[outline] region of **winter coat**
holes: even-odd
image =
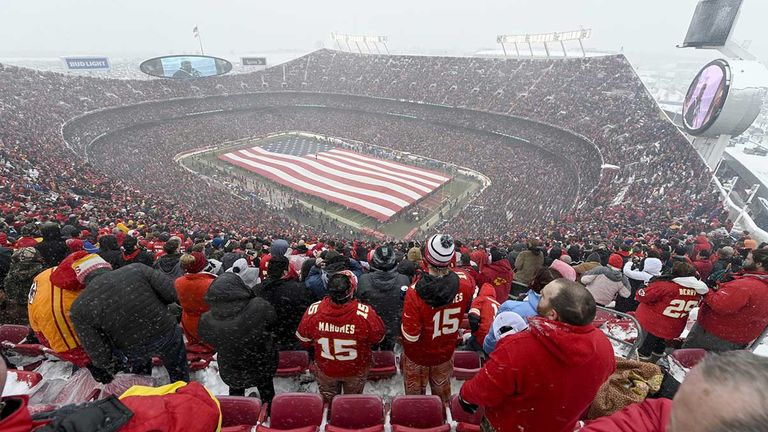
[[[500,305],[496,300],[497,291],[491,284],[486,283],[481,286],[477,297],[472,301],[468,315],[468,317],[473,336],[478,345],[482,346],[490,330]],[[504,260],[503,261],[508,263],[508,261]]]
[[[116,270],[108,271],[98,270],[86,278],[86,288],[73,303],[70,314],[77,333],[94,365],[105,369],[109,368],[113,357],[112,347],[123,350],[143,345],[152,340],[173,332],[178,324],[169,311],[168,305],[178,302],[172,279],[161,273],[141,264],[132,264]]]
[[[737,344],[747,344],[757,338],[768,325],[768,272],[756,272],[735,276],[732,281],[720,284],[717,290],[705,296],[700,308],[698,316],[698,324],[708,332],[722,339]]]
[[[477,286],[482,286],[487,283],[494,287],[495,294],[495,300],[500,303],[508,300],[513,278],[512,268],[508,260],[502,259],[485,265],[476,281]]]
[[[630,297],[631,293],[629,282],[623,275],[621,271],[615,270],[609,267],[598,266],[583,274],[581,281],[585,285],[587,290],[593,295],[596,303],[604,306],[609,304],[616,298],[617,294],[624,298]]]
[[[407,259],[401,261],[398,265],[397,272],[407,277],[412,280],[415,276],[417,271],[417,267],[415,263]]]
[[[709,260],[705,259],[700,259],[702,260],[697,260],[692,263],[696,268],[699,274],[699,276],[702,281],[706,281],[710,274],[712,273],[713,265]]]
[[[297,280],[277,279],[268,279],[254,288],[256,295],[266,300],[274,309],[276,314],[279,318],[269,330],[275,335],[275,344],[278,350],[294,350],[297,344],[295,333],[304,313],[312,302],[311,294],[307,288]]]
[[[520,431],[572,432],[577,421],[594,399],[599,388],[615,370],[616,363],[612,346],[604,333],[590,324],[585,326],[575,326],[539,317],[529,320],[530,330],[507,336],[501,339],[489,359],[478,374],[462,386],[460,394],[465,401],[485,407],[485,416],[497,432]]]
[[[514,281],[527,286],[535,276],[538,271],[544,264],[544,254],[542,251],[537,255],[529,250],[523,250],[517,257],[515,261],[515,268]]]
[[[198,333],[198,326],[201,315],[208,311],[209,307],[204,299],[209,287],[217,277],[209,273],[201,272],[199,273],[189,273],[176,279],[174,283],[177,296],[182,309],[181,324],[187,339],[189,345],[201,343]]]
[[[417,282],[411,285],[405,296],[401,326],[404,353],[410,360],[421,366],[437,366],[451,359],[455,350],[460,322],[474,293],[474,283],[463,273],[449,272],[446,276],[438,277],[423,273]]]
[[[29,298],[29,294],[34,278],[45,268],[42,262],[31,260],[33,261],[21,261],[12,263],[3,283],[3,287],[9,302],[19,305],[27,305]]]
[[[155,261],[153,254],[143,249],[137,249],[130,253],[123,251],[120,256],[118,262],[118,268],[131,264],[136,263],[140,263],[152,267]]]
[[[75,331],[70,315],[72,304],[83,291],[83,287],[74,277],[74,273],[70,272],[68,277],[62,266],[51,269],[47,269],[34,278],[34,289],[30,294],[28,313],[30,326],[42,344],[56,352],[57,356],[80,367],[87,365],[90,361]]]
[[[527,298],[523,301],[509,300],[501,304],[498,312],[508,311],[517,313],[523,318],[527,320],[528,318],[538,316],[537,308],[541,297],[541,295],[530,289],[527,294]]]
[[[573,267],[563,261],[559,260],[560,259],[556,259],[550,264],[550,268],[557,271],[561,274],[563,278],[573,281],[577,281],[577,273]]]
[[[195,382],[186,383],[179,382],[160,387],[153,387],[133,386],[119,399],[133,414],[128,422],[123,426],[119,428],[119,432],[139,432],[152,431],[175,432],[206,432],[219,430],[221,418],[221,408],[213,395],[202,384]]]
[[[589,271],[601,265],[600,256],[599,254],[593,252],[587,257],[586,261],[578,265],[574,266],[574,270],[575,270],[578,276],[585,274]]]
[[[643,270],[632,270],[632,260],[625,263],[623,270],[624,275],[628,278],[631,288],[631,292],[630,296],[626,298],[620,297],[616,298],[616,304],[614,308],[618,311],[625,312],[635,311],[640,304],[636,299],[636,295],[638,290],[646,285],[650,279],[661,274],[662,264],[660,260],[656,258],[647,258],[644,263]]]
[[[122,251],[115,236],[111,235],[106,235],[99,238],[99,250],[98,255],[112,266],[113,270],[120,267],[120,260],[122,255]]]
[[[12,259],[13,249],[4,247],[0,247],[0,278],[5,279],[5,278],[10,270]]]
[[[657,399],[647,399],[643,402],[630,405],[622,410],[611,415],[588,422],[579,432],[665,432],[669,423],[672,409],[672,400],[663,398]]]
[[[665,339],[673,339],[679,337],[686,325],[689,311],[698,305],[702,295],[706,294],[709,290],[706,284],[693,277],[680,277],[672,279],[664,277],[652,280],[647,286],[638,290],[636,297],[640,304],[637,309],[635,315],[644,330],[655,336]]]
[[[43,423],[33,422],[29,409],[29,395],[4,396],[0,400],[5,406],[0,415],[0,430],[4,432],[30,432]]]
[[[178,278],[184,274],[184,270],[180,267],[180,254],[165,254],[160,257],[154,264],[153,268],[158,270],[170,277],[174,279]]]
[[[355,297],[362,302],[371,306],[383,320],[386,328],[385,338],[381,345],[386,349],[391,349],[394,345],[395,340],[400,334],[401,317],[403,308],[403,295],[411,283],[410,278],[397,272],[395,268],[389,271],[375,270],[360,277]]]
[[[211,285],[204,299],[212,308],[202,315],[198,330],[202,340],[216,349],[220,375],[223,381],[231,388],[249,388],[273,377],[278,366],[278,353],[269,329],[277,318],[274,308],[264,299],[256,296],[253,290],[248,287],[236,273],[223,273]]]
[[[325,268],[321,270],[319,267],[315,266],[310,270],[309,274],[304,282],[306,287],[311,291],[314,301],[319,301],[325,297],[326,291],[327,278],[333,273],[347,269],[351,270],[359,279],[362,276],[363,270],[359,262],[350,258],[347,266],[345,262],[339,262],[331,264],[327,264]]]
[[[696,241],[694,246],[693,255],[695,256],[699,251],[703,250],[712,251],[712,246],[707,237],[701,235],[696,237]]]
[[[488,263],[489,259],[488,253],[484,250],[476,249],[469,254],[471,260],[478,266],[478,270],[481,272]]]
[[[69,250],[65,243],[61,238],[61,234],[59,226],[54,223],[45,223],[41,229],[43,240],[34,247],[39,251],[43,258],[47,267],[55,267],[69,254]]]
[[[243,253],[239,252],[228,252],[223,255],[221,260],[222,262],[222,271],[225,271],[231,268],[238,259],[244,258],[247,256]]]

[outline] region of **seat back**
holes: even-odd
[[[257,398],[238,396],[216,396],[220,403],[223,427],[245,425],[253,426],[258,424],[260,418],[261,408],[261,401]]]
[[[377,380],[393,377],[397,372],[396,357],[394,351],[373,351],[373,365],[368,374],[368,380]]]
[[[307,351],[279,351],[279,357],[278,368],[276,374],[278,376],[289,376],[300,375],[309,368],[309,356]]]
[[[8,369],[9,380],[14,373],[16,382],[23,382],[30,388],[35,386],[42,381],[43,377],[39,372],[32,371],[28,371],[13,369]]]
[[[695,366],[706,356],[707,352],[703,349],[679,349],[672,352],[670,356],[675,360],[683,367],[689,369]]]
[[[373,395],[337,395],[332,401],[330,411],[330,419],[329,424],[342,428],[355,430],[384,424],[384,404],[380,397]]]
[[[474,414],[471,414],[465,411],[460,405],[458,401],[458,395],[452,396],[450,404],[451,416],[453,420],[459,423],[464,423],[474,425],[480,425],[481,422],[484,415],[484,407],[480,406]]]
[[[2,324],[4,325],[0,325],[0,342],[10,342],[14,344],[19,344],[26,338],[30,331],[29,327],[22,325]]]
[[[419,428],[424,429],[442,426],[445,422],[445,410],[442,401],[438,396],[432,395],[408,395],[406,396],[397,396],[392,399],[391,406],[390,421],[392,425],[404,426],[411,428]]]
[[[456,379],[463,380],[468,380],[475,376],[481,370],[481,360],[479,354],[473,351],[456,351],[454,354],[454,364],[453,375]]]
[[[324,406],[322,397],[318,394],[302,393],[282,393],[275,396],[271,404],[270,429],[295,429],[310,426],[315,426],[319,427],[322,423],[323,411]]]

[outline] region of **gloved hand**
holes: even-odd
[[[465,401],[461,396],[459,393],[458,397],[458,401],[463,410],[471,414],[475,414],[475,413],[479,407],[479,406]]]
[[[480,327],[480,316],[478,315],[473,314],[469,314],[468,317],[469,324],[471,332],[473,333],[477,332]]]
[[[112,382],[114,378],[113,374],[106,370],[95,366],[91,364],[86,366],[89,371],[94,379],[98,382],[102,384],[108,384]]]

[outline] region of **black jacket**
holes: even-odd
[[[41,229],[41,234],[44,240],[35,247],[40,253],[45,261],[46,267],[52,267],[56,266],[65,259],[69,252],[65,242],[61,238],[61,234],[59,226],[54,223],[45,223]]]
[[[422,271],[422,276],[417,282],[415,286],[416,292],[423,301],[428,305],[434,308],[439,308],[452,303],[460,287],[460,282],[457,274],[452,271],[445,276],[441,277],[436,277]]]
[[[143,345],[163,335],[174,331],[178,323],[169,311],[168,305],[178,301],[173,280],[161,273],[141,264],[132,264],[122,268],[97,274],[98,270],[86,278],[86,288],[74,302],[71,308],[70,315],[76,331],[82,344],[95,366],[107,369],[111,368],[112,352],[112,344],[119,349]]]
[[[128,253],[126,250],[122,252],[119,258],[119,263],[118,267],[122,267],[134,263],[139,263],[151,267],[154,265],[154,255],[146,250],[140,249],[137,254],[132,256],[132,253]],[[131,252],[136,252],[135,250]]]
[[[117,238],[113,235],[104,235],[99,240],[99,250],[98,255],[112,266],[113,270],[120,267],[120,259],[122,252],[118,243]]]
[[[153,268],[154,268],[173,278],[174,280],[184,274],[184,272],[180,265],[180,254],[167,254],[160,257],[154,264]]]
[[[272,335],[269,329],[276,319],[275,309],[263,298],[256,297],[254,291],[247,286],[236,273],[224,273],[212,282],[205,296],[205,301],[209,304],[211,309],[202,315],[198,329],[199,336],[206,343],[214,347],[218,353],[219,372],[223,381],[229,386],[235,388],[245,388],[252,387],[274,376],[278,362],[278,352],[274,344]]]
[[[371,306],[382,319],[386,328],[385,340],[379,345],[384,349],[392,349],[395,339],[400,333],[401,319],[403,304],[403,286],[408,287],[411,281],[408,276],[398,273],[396,269],[387,271],[375,270],[360,277],[356,295],[360,301]]]
[[[236,261],[241,258],[246,258],[246,255],[244,253],[234,252],[228,252],[223,255],[221,260],[222,264],[222,272],[224,272],[233,266]]]
[[[312,302],[312,294],[304,285],[297,280],[269,279],[256,286],[254,290],[258,296],[268,301],[273,307],[279,318],[270,329],[275,336],[275,344],[279,350],[292,350],[297,348],[298,341],[295,335],[304,313]]]

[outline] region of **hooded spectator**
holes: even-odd
[[[340,254],[332,249],[324,252],[325,259],[322,254],[316,260],[315,266],[311,269],[309,274],[305,281],[305,284],[312,294],[315,301],[319,301],[324,297],[328,278],[334,273],[345,270],[351,270],[358,278],[362,276],[362,268],[358,262],[353,259]]]
[[[708,293],[709,289],[706,284],[697,279],[695,267],[685,262],[675,262],[671,274],[653,278],[646,287],[639,289],[637,293],[637,299],[640,303],[635,315],[646,335],[638,351],[641,360],[654,362],[663,356],[666,348],[665,340],[670,340],[679,337],[685,327],[689,311],[697,306],[702,296]]]
[[[270,403],[275,394],[273,380],[278,364],[278,353],[270,330],[277,318],[274,308],[265,300],[257,296],[236,273],[225,272],[211,284],[204,299],[212,308],[202,315],[199,326],[199,335],[204,342],[214,347],[218,354],[217,358],[221,378],[229,387],[229,395],[244,396],[246,388],[257,387],[262,402]]]
[[[279,319],[275,321],[271,330],[275,337],[275,344],[278,350],[294,350],[300,348],[295,336],[295,332],[304,313],[312,302],[311,294],[303,284],[295,279],[287,279],[289,271],[289,259],[283,255],[276,255],[269,260],[267,268],[267,279],[255,287],[256,295],[267,300],[274,309]]]
[[[599,306],[607,306],[616,299],[617,295],[627,299],[631,294],[631,287],[628,280],[623,274],[622,269],[623,265],[623,261],[620,256],[616,254],[612,254],[609,258],[608,266],[598,266],[588,271],[581,276],[581,281],[592,295]]]
[[[182,308],[181,323],[188,345],[200,345],[201,341],[197,331],[200,317],[210,309],[204,299],[209,287],[216,277],[214,274],[203,272],[209,263],[201,251],[183,255],[180,259],[180,264],[185,274],[174,281],[177,297]]]
[[[595,252],[590,253],[584,262],[573,267],[577,275],[580,279],[582,275],[595,268],[601,265],[601,258],[599,254]],[[622,269],[623,265],[618,268]]]
[[[122,254],[122,251],[118,243],[117,237],[113,235],[104,235],[99,238],[99,250],[98,255],[107,262],[108,262],[113,269],[119,268]]]
[[[706,296],[701,304],[697,320],[685,341],[683,348],[701,348],[713,351],[724,351],[745,348],[763,332],[768,325],[768,249],[754,250],[747,258],[741,274],[733,277],[731,281],[719,284]]]
[[[596,312],[595,301],[584,287],[577,283],[559,278],[544,287],[538,309],[541,316],[529,319],[529,330],[502,338],[481,371],[473,378],[463,384],[459,394],[459,403],[466,411],[473,412],[481,405],[485,408],[484,427],[499,431],[529,430],[534,431],[572,431],[580,417],[593,401],[598,390],[615,370],[616,362],[612,345],[603,332],[592,325]],[[552,391],[556,389],[579,389],[572,391]]]
[[[636,299],[637,291],[649,282],[651,278],[661,275],[662,263],[660,259],[654,257],[650,257],[638,262],[630,261],[625,264],[623,269],[623,273],[628,279],[630,284],[631,290],[630,296],[626,298],[622,297],[616,298],[615,310],[623,312],[635,311],[640,304]]]
[[[27,325],[29,321],[27,311],[27,307],[30,297],[30,290],[35,278],[44,268],[43,259],[38,250],[30,246],[16,250],[12,255],[10,268],[3,282],[3,289],[5,300],[0,306],[0,322],[7,324]]]
[[[706,281],[711,273],[713,268],[713,265],[710,259],[710,251],[706,249],[702,249],[697,252],[695,261],[693,261],[693,264],[697,270],[699,277],[702,281]]]
[[[384,338],[378,348],[385,350],[393,350],[396,340],[400,335],[400,327],[404,295],[411,283],[411,278],[397,272],[397,265],[395,253],[391,246],[385,245],[375,249],[371,262],[371,272],[362,275],[359,279],[358,287],[356,291],[356,297],[360,302],[371,306],[383,320],[386,330]]]
[[[478,294],[471,304],[468,314],[468,318],[471,334],[466,343],[468,349],[475,351],[482,351],[487,336],[492,326],[495,317],[500,305],[496,300],[496,290],[490,283],[484,283],[480,288]],[[506,259],[503,260],[508,263]]]
[[[137,237],[127,236],[123,242],[123,250],[119,260],[119,268],[133,263],[138,263],[146,265],[150,267],[154,264],[154,258],[152,254],[139,246]]]
[[[231,268],[236,261],[242,258],[245,258],[246,255],[241,251],[239,242],[234,240],[230,240],[225,243],[224,248],[224,254],[221,260],[222,262],[222,268],[224,272]]]
[[[55,267],[69,254],[69,250],[61,237],[61,233],[59,225],[53,222],[46,222],[41,229],[43,241],[34,246],[40,253],[47,267]]]
[[[573,267],[563,261],[559,259],[554,259],[549,267],[559,272],[564,278],[575,282],[577,279],[577,274]]]
[[[491,262],[486,264],[480,272],[479,278],[475,281],[476,285],[481,287],[486,283],[491,285],[495,291],[495,300],[500,303],[508,300],[512,286],[513,274],[511,266],[507,259],[507,251],[493,247],[491,250]]]
[[[259,274],[259,270],[254,267],[249,266],[247,260],[244,258],[240,258],[234,262],[232,266],[225,273],[234,273],[238,275],[244,282],[249,288],[253,289],[260,281]]]
[[[162,249],[165,253],[154,263],[153,268],[160,271],[171,278],[175,279],[183,275],[183,270],[180,265],[179,261],[181,256],[179,250],[181,242],[179,237],[174,236],[164,243]]]
[[[267,276],[267,264],[272,256],[286,255],[288,250],[290,246],[286,240],[282,239],[273,240],[269,248],[269,253],[262,256],[259,266],[259,274],[262,279],[265,279]]]
[[[477,268],[471,261],[469,254],[462,254],[458,262],[457,270],[460,270],[464,272],[473,279],[477,283],[480,275]]]
[[[162,273],[141,264],[132,264],[110,272],[106,262],[97,256],[90,255],[73,264],[78,281],[85,284],[86,288],[73,303],[70,314],[73,324],[82,344],[94,365],[107,371],[104,377],[93,377],[105,383],[112,381],[114,373],[127,368],[119,360],[125,357],[133,373],[151,375],[152,357],[157,356],[163,361],[172,382],[189,380],[182,330],[169,310],[168,305],[178,302],[172,279]]]
[[[515,261],[515,271],[512,292],[512,296],[516,297],[527,290],[530,282],[535,276],[544,263],[544,255],[541,241],[537,239],[530,239],[528,242],[528,249],[520,252]]]

